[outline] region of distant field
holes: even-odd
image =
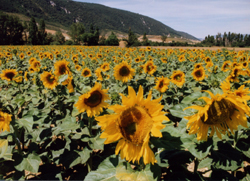
[[[241,48],[237,47],[190,47],[174,46],[156,46],[152,48],[167,49],[177,49],[175,48],[180,49],[201,49],[214,50],[218,50],[225,49],[237,51],[243,50],[250,51],[250,47],[246,48],[245,47]],[[141,48],[145,48],[144,46]]]

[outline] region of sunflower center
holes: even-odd
[[[140,145],[144,143],[144,141],[145,137],[149,134],[151,129],[153,125],[153,122],[150,116],[145,109],[139,106],[135,105],[135,106],[129,108],[122,112],[122,113],[118,121],[120,130],[125,139],[131,142],[136,145]]]
[[[196,72],[195,70],[195,76],[199,78],[203,76],[202,75],[201,70],[197,70]]]
[[[174,77],[175,80],[180,81],[181,81],[181,76],[182,75],[178,74]]]
[[[127,66],[123,66],[119,71],[119,74],[122,76],[128,76],[130,73],[130,71],[128,67]]]
[[[83,75],[84,73],[84,77],[85,76],[89,75],[89,71],[84,71]]]
[[[101,103],[102,99],[102,95],[99,91],[95,90],[97,91],[92,92],[89,98],[85,99],[84,98],[84,103],[88,106],[92,108],[92,107],[96,107],[97,106]]]
[[[48,75],[47,77],[47,81],[50,83],[54,83],[55,77],[52,75]]]
[[[228,120],[232,118],[231,117],[234,113],[235,109],[235,105],[231,102],[225,99],[221,99],[220,101],[213,101],[213,102],[209,108],[207,112],[208,116],[207,120],[205,120],[205,115],[202,116],[201,119],[203,123],[208,124],[210,125],[219,123],[220,124],[224,123]]]
[[[15,75],[13,72],[9,72],[4,75],[9,79],[12,80]]]
[[[151,71],[152,70],[152,66],[150,65],[147,66],[147,71]]]
[[[66,69],[65,65],[61,65],[59,68],[59,73],[62,75],[66,73]]]
[[[159,87],[160,88],[162,88],[164,85],[163,79],[161,82],[160,80]]]

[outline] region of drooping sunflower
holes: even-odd
[[[199,67],[201,68],[194,69],[191,75],[193,76],[193,77],[196,81],[200,81],[204,80],[204,79],[206,75],[205,76],[205,71],[203,67]]]
[[[144,66],[144,72],[149,74],[152,75],[153,75],[153,73],[157,70],[157,66],[155,65],[154,65],[153,61],[148,61]]]
[[[190,128],[189,134],[197,134],[197,140],[202,140],[206,141],[208,136],[208,131],[211,127],[211,132],[209,136],[212,137],[216,131],[216,133],[219,138],[222,138],[220,134],[225,134],[226,132],[230,133],[229,129],[233,135],[235,130],[237,130],[238,126],[241,125],[247,128],[247,118],[245,114],[249,115],[249,107],[238,99],[236,95],[223,93],[222,95],[218,94],[215,95],[209,91],[206,91],[210,94],[211,99],[207,97],[201,97],[206,103],[205,107],[195,105],[185,108],[186,109],[192,108],[198,110],[197,114],[191,116],[183,117],[188,120],[189,120],[187,124],[187,128]]]
[[[54,74],[58,77],[65,74],[69,74],[71,73],[68,67],[68,66],[70,62],[69,62],[65,60],[60,60],[62,61],[57,61],[54,65],[55,69]]]
[[[18,73],[16,70],[17,69],[5,69],[7,70],[2,70],[2,74],[0,74],[1,79],[3,80],[12,81],[14,78]]]
[[[167,77],[163,77],[163,76],[159,78],[158,79],[156,83],[155,89],[161,92],[161,93],[165,92],[168,88],[169,83],[170,85],[170,81]]]
[[[88,68],[84,68],[81,73],[82,76],[87,77],[91,77],[91,70]]]
[[[229,61],[225,61],[222,66],[221,69],[223,72],[226,72],[230,70],[231,68],[231,61],[227,60]]]
[[[174,71],[171,77],[171,79],[172,83],[176,84],[178,87],[182,87],[185,82],[185,76],[184,72],[183,72],[179,70],[175,71]]]
[[[1,110],[0,113],[0,133],[1,131],[5,131],[5,130],[9,132],[10,130],[10,126],[9,126],[12,119],[10,114],[2,112]]]
[[[101,68],[97,68],[95,71],[96,77],[97,75],[97,80],[103,81],[103,78],[101,73],[101,71],[102,73]]]
[[[127,62],[123,61],[122,62],[114,67],[114,76],[116,80],[120,80],[124,82],[128,82],[128,80],[132,79],[135,74],[135,70],[132,68],[131,67]]]
[[[108,91],[108,89],[101,89],[102,85],[99,83],[95,83],[95,86],[87,93],[80,96],[78,101],[77,102],[74,106],[78,109],[79,112],[87,112],[88,117],[91,117],[99,115],[103,110],[103,108],[105,108],[109,106],[109,104],[105,102],[105,101],[109,99],[109,97],[107,93]]]
[[[44,71],[41,75],[41,80],[43,83],[43,84],[46,88],[53,89],[58,85],[58,80],[56,76],[55,76],[50,72]]]
[[[135,162],[135,161],[139,162],[140,158],[143,157],[144,164],[150,163],[154,164],[156,161],[153,151],[149,148],[149,140],[151,135],[155,137],[162,137],[160,130],[165,127],[162,123],[163,120],[170,120],[165,115],[166,113],[162,111],[163,105],[159,104],[160,98],[155,100],[151,100],[152,92],[150,91],[148,95],[147,99],[143,99],[143,89],[140,85],[139,90],[137,95],[133,88],[129,86],[128,89],[128,95],[127,97],[122,94],[120,94],[122,97],[122,105],[113,105],[108,108],[112,110],[116,113],[110,115],[106,115],[97,117],[96,120],[100,123],[98,123],[103,131],[100,138],[106,138],[104,143],[107,144],[117,141],[119,141],[116,147],[115,153],[116,155],[120,152],[121,158],[130,161]]]

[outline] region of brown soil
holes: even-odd
[[[250,51],[250,48],[244,48],[246,47],[241,48],[237,47],[215,47],[217,46],[211,47],[191,47],[187,46],[189,47],[173,46],[154,46],[151,48],[162,49],[205,49],[212,50],[216,50],[221,49],[219,50],[225,49],[230,50],[239,51],[243,50]],[[141,48],[146,48],[146,46],[141,46]]]

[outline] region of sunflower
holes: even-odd
[[[32,56],[29,60],[29,64],[32,65],[33,62],[36,61],[37,61],[37,59],[33,57]]]
[[[162,57],[161,59],[162,63],[167,63],[168,58],[166,57]]]
[[[43,83],[43,84],[46,88],[53,89],[58,85],[58,81],[56,76],[55,76],[50,72],[44,71],[41,75],[41,80]]]
[[[197,134],[197,140],[202,140],[207,141],[208,131],[210,127],[211,129],[210,138],[214,135],[215,131],[219,138],[222,138],[220,133],[224,134],[230,130],[233,135],[235,130],[237,130],[238,126],[241,125],[247,128],[247,118],[245,114],[249,115],[249,107],[245,104],[238,100],[236,95],[230,94],[225,94],[220,95],[220,94],[215,95],[208,91],[206,91],[210,94],[211,98],[205,97],[201,97],[206,103],[205,107],[200,106],[196,106],[196,105],[185,108],[186,109],[192,108],[198,110],[197,114],[191,116],[183,117],[188,120],[189,120],[187,124],[187,128],[190,128],[189,134]]]
[[[80,71],[82,67],[79,65],[75,65],[75,69],[78,71]]]
[[[178,87],[182,87],[182,86],[185,82],[185,75],[182,71],[178,70],[176,71],[174,71],[171,77],[171,79],[172,83],[176,84]]]
[[[194,68],[197,69],[203,67],[202,64],[203,63],[195,63]]]
[[[152,74],[156,71],[157,67],[158,66],[154,65],[153,61],[148,61],[144,66],[144,72],[149,74],[152,75],[154,75]]]
[[[116,80],[120,80],[124,82],[128,82],[128,80],[132,79],[135,74],[135,70],[131,68],[131,67],[127,62],[123,61],[121,61],[123,62],[119,64],[114,67],[114,76]]]
[[[104,132],[99,136],[106,139],[104,143],[107,144],[117,141],[119,141],[116,147],[115,154],[117,155],[120,151],[121,158],[130,161],[135,162],[135,161],[139,162],[140,158],[143,157],[144,164],[150,163],[154,164],[156,161],[153,151],[149,148],[149,140],[151,135],[155,137],[162,137],[160,130],[166,127],[162,123],[163,120],[169,121],[168,117],[165,116],[165,112],[161,111],[164,106],[158,103],[161,101],[161,97],[155,100],[151,100],[152,92],[150,91],[148,95],[147,99],[143,99],[143,89],[140,85],[139,90],[137,96],[133,88],[129,86],[128,89],[128,95],[127,97],[122,94],[120,94],[122,97],[122,101],[123,105],[114,105],[109,107],[109,109],[113,110],[115,113],[111,115],[106,115],[97,117],[96,119]]]
[[[84,68],[81,73],[82,76],[87,77],[91,77],[91,70],[88,68]]]
[[[186,60],[185,57],[184,53],[183,55],[180,55],[178,59],[180,63],[181,62],[182,62]]]
[[[1,131],[5,131],[5,130],[9,132],[10,130],[10,126],[9,126],[12,119],[11,117],[12,117],[10,114],[2,112],[1,110],[0,112],[0,131],[3,130]]]
[[[25,56],[24,53],[21,53],[19,56],[20,59],[23,60]]]
[[[204,80],[204,79],[206,75],[205,76],[205,71],[203,67],[199,67],[201,68],[194,69],[191,75],[193,76],[193,77],[196,81],[200,81]]]
[[[23,77],[22,76],[18,76],[13,79],[13,80],[18,83],[22,82],[23,81]]]
[[[5,69],[7,70],[2,70],[2,74],[0,74],[1,79],[3,80],[12,81],[14,78],[18,73],[16,70],[17,69]]]
[[[156,83],[155,89],[156,89],[162,93],[165,92],[168,88],[169,83],[170,85],[170,80],[166,77],[161,76],[163,77],[159,78],[158,79]]]
[[[41,66],[40,61],[35,60],[35,61],[32,62],[31,66],[35,71],[39,71]]]
[[[96,77],[97,75],[97,80],[103,81],[103,78],[101,72],[102,72],[100,68],[97,68],[95,71]]]
[[[101,67],[102,71],[106,72],[107,71],[110,69],[109,65],[110,64],[106,62],[102,64]]]
[[[222,66],[221,69],[223,72],[227,72],[227,71],[231,70],[231,61],[227,60],[229,61],[225,61]]]
[[[70,62],[69,62],[65,60],[60,60],[62,61],[58,61],[54,64],[55,70],[54,74],[58,77],[65,74],[71,74],[70,70],[69,70],[68,66]]]
[[[109,104],[103,101],[105,101],[109,99],[108,93],[107,95],[108,89],[104,89],[104,90],[101,89],[102,85],[99,83],[95,83],[95,86],[87,93],[80,96],[79,99],[75,105],[74,105],[78,110],[81,113],[86,111],[89,118],[100,114],[103,110],[103,108],[109,107],[108,106]]]
[[[247,101],[250,100],[250,96],[249,95],[250,93],[249,88],[245,88],[245,85],[241,85],[238,89],[233,92],[234,95],[238,96],[239,99],[241,99],[241,101],[245,103],[246,105],[247,103]]]

